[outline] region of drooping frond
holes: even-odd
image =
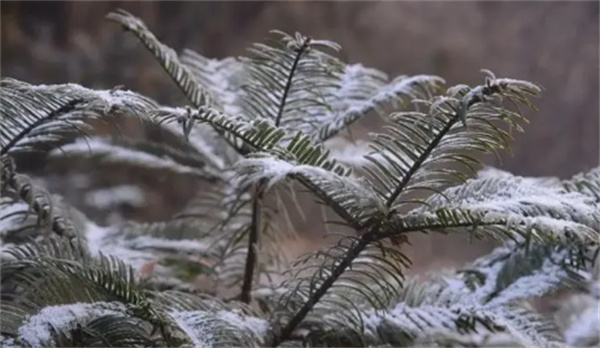
[[[1,213],[3,217],[2,226],[2,240],[10,243],[12,238],[23,239],[22,231],[29,236],[48,234],[52,232],[65,237],[76,242],[80,236],[81,221],[72,218],[75,213],[68,210],[72,209],[64,205],[60,199],[53,196],[43,188],[36,184],[26,175],[16,172],[14,164],[11,158],[5,155],[1,158],[2,184],[2,200]],[[31,224],[31,212],[35,217],[35,225]],[[20,202],[26,203],[27,209],[23,206]]]
[[[177,122],[183,126],[185,136],[192,131],[197,123],[208,123],[218,131],[223,132],[227,132],[225,136],[235,148],[246,154],[253,150],[262,150],[269,149],[276,145],[283,137],[287,133],[274,125],[270,120],[262,120],[248,121],[238,117],[234,117],[224,114],[216,109],[203,107],[198,109],[168,108],[163,108],[152,115],[160,124]],[[237,141],[243,141],[242,145]],[[250,147],[250,149],[244,147],[244,145]]]
[[[322,144],[315,144],[308,136],[298,133],[289,143],[283,142],[281,146],[274,147],[268,151],[258,152],[237,162],[234,167],[245,183],[250,183],[265,180],[271,184],[282,179],[290,177],[299,182],[311,192],[322,202],[333,209],[348,224],[359,229],[368,219],[381,213],[382,207],[379,199],[369,188],[368,183],[352,176],[351,169],[339,163]]]
[[[582,282],[583,278],[578,271],[578,267],[566,263],[567,249],[552,247],[541,244],[535,244],[527,250],[524,245],[520,245],[516,243],[507,243],[506,246],[495,249],[492,253],[481,258],[458,271],[455,284],[456,288],[466,292],[463,302],[468,303],[476,302],[490,307],[510,305],[520,301],[551,294],[557,290],[575,287]]]
[[[179,346],[183,343],[209,342],[241,346],[252,346],[261,344],[268,333],[269,325],[265,320],[221,305],[211,299],[174,292],[154,293],[141,288],[132,269],[116,259],[99,256],[92,258],[78,256],[66,257],[64,253],[70,247],[63,243],[60,247],[49,249],[34,244],[21,246],[6,250],[2,260],[3,273],[2,284],[3,290],[2,321],[2,335],[11,337],[21,345],[37,347],[51,345],[101,341],[105,345],[141,342],[153,346]],[[120,327],[110,323],[122,323]],[[19,290],[10,290],[9,286]]]
[[[33,249],[27,245],[18,246],[3,251],[2,260],[3,277],[2,282],[3,293],[2,298],[2,334],[15,337],[19,334],[35,335],[29,341],[36,339],[42,341],[48,338],[47,332],[38,330],[24,330],[28,327],[23,327],[29,315],[40,315],[39,325],[53,325],[52,320],[44,310],[48,310],[49,306],[61,306],[59,310],[63,310],[61,305],[72,305],[80,309],[76,304],[81,303],[93,304],[100,302],[117,302],[131,310],[141,319],[157,323],[161,321],[155,312],[148,307],[143,295],[134,285],[133,273],[122,263],[114,259],[102,257],[95,259],[78,256],[76,252],[70,253],[71,257],[67,258],[64,250],[69,250],[70,244],[62,242],[60,248],[48,249]],[[64,324],[69,325],[82,313],[72,315]],[[111,313],[101,313],[94,311],[97,316]],[[49,344],[41,342],[32,346]],[[65,328],[54,327],[60,331]],[[83,312],[88,312],[84,307]]]
[[[507,234],[512,238],[530,243],[534,241],[554,243],[558,242],[563,245],[574,242],[584,243],[595,242],[600,225],[600,210],[597,203],[590,198],[576,192],[566,192],[562,187],[536,183],[530,179],[513,176],[504,176],[469,180],[463,184],[444,190],[439,194],[435,194],[425,201],[425,206],[416,209],[405,216],[417,221],[431,218],[430,223],[434,225],[445,225],[449,228],[460,227],[461,223],[468,224],[469,219],[474,223],[469,226],[477,225],[477,218],[483,224],[490,224],[497,220],[500,226],[488,226],[481,232],[493,235],[497,232]],[[433,222],[438,218],[438,223]]]
[[[574,176],[569,180],[564,180],[563,185],[567,191],[571,192],[574,191],[594,197],[600,203],[600,166],[594,168],[587,172],[578,174]]]
[[[269,323],[262,319],[253,317],[249,317],[232,312],[224,311],[217,312],[199,311],[176,311],[170,314],[177,325],[189,338],[192,344],[196,347],[214,346],[215,347],[228,347],[232,346],[241,347],[253,347],[262,345],[268,333]]]
[[[195,107],[200,107],[210,103],[210,95],[200,88],[198,83],[193,75],[188,68],[181,63],[175,51],[160,42],[140,19],[123,10],[108,14],[107,18],[120,24],[124,29],[132,32],[156,58],[168,74],[182,90],[183,92]]]
[[[32,85],[10,78],[3,78],[1,82],[2,92],[2,116],[1,120],[2,136],[1,142],[2,154],[15,154],[27,152],[52,150],[73,138],[80,135],[85,135],[90,129],[89,121],[105,119],[116,114],[123,114],[133,116],[139,116],[157,107],[153,101],[136,93],[121,90],[99,91],[88,89],[75,84],[49,85]]]
[[[77,325],[74,329],[63,330],[58,330],[54,329],[53,339],[57,347],[101,347],[105,346],[124,347],[135,347],[139,346],[148,347],[158,347],[163,346],[167,343],[158,335],[152,333],[152,326],[138,318],[128,316],[123,313],[112,313],[110,314],[100,315],[83,319],[79,315],[77,318]],[[86,305],[79,304],[78,308],[79,310]],[[92,305],[96,306],[102,303],[95,303]]]
[[[61,343],[67,343],[69,340],[78,341],[74,334],[81,326],[94,325],[94,321],[109,316],[118,320],[126,317],[126,307],[120,303],[112,303],[96,302],[94,303],[74,303],[70,304],[45,307],[38,313],[25,320],[18,330],[18,338],[15,340],[24,346],[31,347],[60,346]],[[114,332],[105,327],[100,330],[105,331]],[[111,344],[117,343],[107,340],[101,343],[111,342]],[[128,337],[132,334],[127,332]]]

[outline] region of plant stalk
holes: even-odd
[[[255,190],[252,205],[252,213],[250,230],[248,240],[247,259],[246,257],[244,278],[240,297],[240,301],[249,304],[251,300],[251,294],[254,277],[254,272],[257,261],[257,250],[260,230],[261,226],[260,209],[260,203],[264,194],[264,180],[255,185]]]

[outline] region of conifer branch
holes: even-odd
[[[455,111],[453,115],[435,137],[431,141],[421,155],[414,162],[407,173],[387,200],[386,203],[386,207],[390,208],[398,197],[409,183],[417,171],[427,159],[442,140],[456,123],[461,119],[464,121],[469,108],[476,104],[485,101],[484,97],[493,95],[500,92],[500,86],[488,84],[481,89],[481,96],[475,93],[468,99],[464,108]]]
[[[4,155],[8,153],[16,144],[24,138],[34,129],[47,121],[52,120],[64,114],[74,110],[78,105],[84,102],[84,100],[80,98],[78,98],[71,100],[67,101],[65,104],[61,105],[44,116],[37,119],[29,124],[25,127],[4,146],[0,150],[0,155]]]
[[[240,297],[242,302],[247,303],[251,301],[250,295],[252,290],[252,286],[257,259],[257,250],[261,225],[261,221],[260,217],[261,211],[261,207],[260,203],[264,194],[265,186],[264,181],[255,186],[255,191],[252,206],[252,218],[249,235],[247,254],[242,292]],[[279,127],[285,108],[287,97],[292,85],[293,78],[296,72],[297,67],[303,54],[309,48],[310,38],[306,38],[301,46],[296,49],[296,55],[288,76],[283,95],[279,104],[277,116],[275,122],[275,126]]]
[[[334,283],[346,270],[359,255],[369,244],[372,240],[374,233],[367,233],[360,237],[358,241],[348,250],[345,256],[339,264],[335,268],[330,275],[310,297],[294,315],[284,328],[274,336],[271,346],[276,347],[284,341],[290,338],[296,328],[304,319],[307,315],[328,291]]]

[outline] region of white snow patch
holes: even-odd
[[[16,202],[12,204],[3,204],[0,210],[0,236],[4,237],[8,231],[19,226],[24,220],[26,216],[23,214],[19,214],[29,211],[29,206],[22,202]]]
[[[108,188],[95,190],[86,194],[85,199],[86,203],[101,209],[109,208],[118,204],[126,203],[135,207],[143,206],[144,200],[144,193],[139,187],[131,185],[120,185]]]
[[[77,324],[92,318],[109,314],[124,315],[125,308],[122,304],[116,303],[97,302],[95,303],[77,303],[65,305],[49,306],[44,308],[37,314],[28,318],[25,323],[19,329],[19,341],[33,347],[41,347],[53,345],[51,329],[64,330],[75,329]]]
[[[564,332],[566,343],[573,346],[589,346],[590,343],[598,342],[600,335],[600,307],[596,301],[596,305],[586,309],[568,329]]]

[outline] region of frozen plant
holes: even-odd
[[[270,42],[251,45],[246,58],[209,59],[187,49],[180,55],[157,40],[141,20],[123,11],[108,16],[139,39],[189,100],[186,106],[165,106],[130,90],[93,90],[76,84],[35,85],[9,78],[2,78],[0,221],[2,227],[1,322],[2,346],[228,347],[233,346],[550,346],[587,343],[597,319],[585,312],[563,325],[537,313],[526,300],[585,284],[597,254],[600,225],[600,168],[569,178],[525,178],[489,168],[479,173],[481,155],[508,149],[513,132],[521,131],[526,118],[512,106],[534,107],[529,99],[541,91],[533,82],[497,77],[487,70],[483,85],[446,87],[442,78],[427,75],[390,77],[379,71],[359,64],[346,64],[336,57],[340,47],[333,42],[273,31]],[[126,222],[102,227],[18,169],[21,159],[34,151],[49,160],[92,161],[99,172],[106,165],[125,166],[171,178],[185,176],[204,184],[185,208],[170,219],[160,222]],[[338,218],[330,228],[345,232],[334,245],[303,256],[287,266],[277,245],[290,231],[277,225],[273,218],[297,190],[306,191]],[[502,247],[458,270],[416,280],[405,276],[412,262],[404,253],[416,233],[464,234],[503,241]],[[98,123],[115,124],[129,118],[169,136],[170,142],[112,136],[95,131]],[[385,123],[384,129],[372,133],[369,140],[350,145],[343,133],[359,120],[376,115]],[[108,203],[96,196],[94,202],[100,208]],[[134,188],[128,199],[140,200]],[[121,190],[110,199],[125,199]]]

